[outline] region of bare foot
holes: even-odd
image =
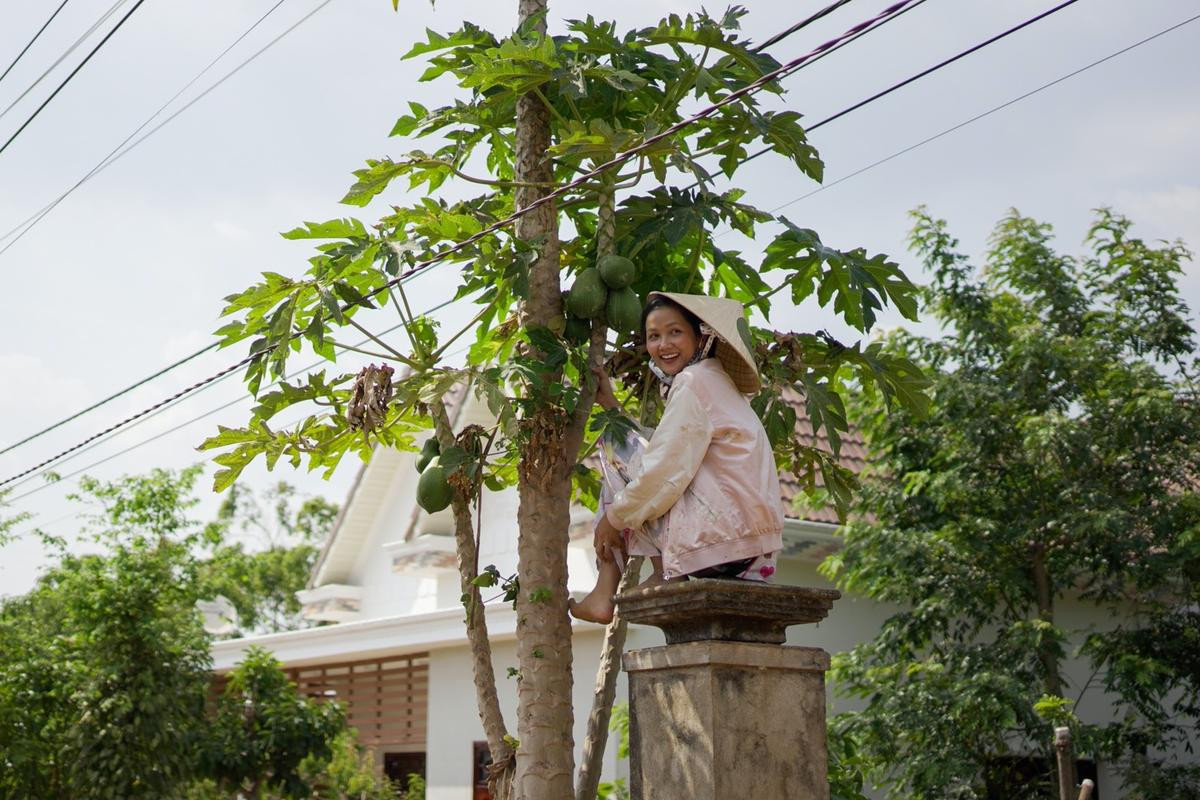
[[[569,613],[577,619],[602,624],[607,624],[611,622],[616,608],[611,595],[604,593],[598,586],[584,598],[578,601],[571,599],[568,603]]]

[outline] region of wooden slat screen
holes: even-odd
[[[301,693],[319,700],[336,699],[344,704],[350,724],[357,729],[360,744],[371,746],[425,746],[428,696],[428,653],[417,653],[371,660],[284,669]]]

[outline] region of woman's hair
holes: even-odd
[[[696,336],[701,337],[701,321],[695,314],[676,302],[660,295],[655,297],[645,305],[642,311],[640,329],[643,337],[645,337],[646,325],[649,314],[656,310],[664,308],[676,309],[691,326]]]

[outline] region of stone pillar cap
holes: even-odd
[[[628,622],[656,626],[663,630],[668,644],[708,640],[783,644],[788,626],[818,622],[826,617],[833,602],[842,596],[838,590],[769,584],[753,581],[710,579],[692,579],[631,590],[615,597],[619,613]]]

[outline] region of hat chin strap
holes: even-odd
[[[714,329],[707,324],[702,322],[700,326],[701,341],[693,355],[680,371],[710,356],[719,338]],[[675,376],[669,375],[651,358],[648,366],[658,380],[667,387],[671,386]]]

